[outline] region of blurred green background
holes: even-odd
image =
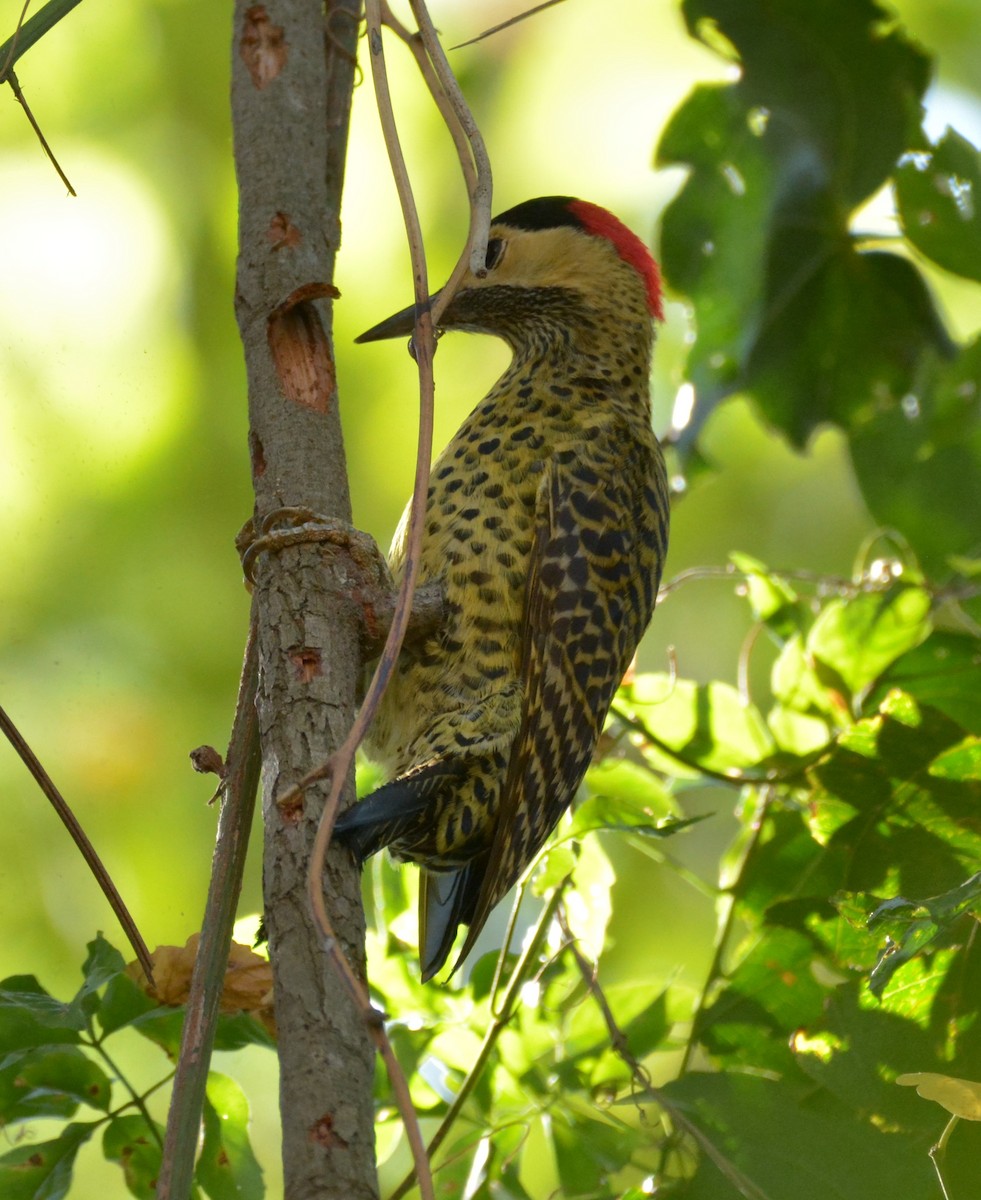
[[[200,924],[217,813],[206,805],[212,784],[191,772],[186,752],[204,742],[225,746],[248,611],[232,537],[251,511],[243,370],[232,307],[236,229],[228,94],[232,7],[177,0],[135,0],[127,5],[82,4],[18,65],[20,83],[79,197],[68,198],[8,92],[0,133],[0,701],[34,747],[96,844],[150,944],[182,942]],[[451,57],[493,155],[496,210],[540,194],[573,193],[610,207],[655,247],[659,213],[676,192],[683,173],[651,170],[653,147],[665,122],[696,81],[727,78],[730,67],[688,38],[674,3],[572,0]],[[415,368],[400,344],[354,347],[353,336],[410,299],[408,256],[370,92],[366,83],[356,93],[334,313],[338,374],[356,522],[386,546],[412,483]],[[840,434],[824,431],[798,456],[735,399],[712,416],[699,447],[712,468],[689,481],[676,506],[667,578],[693,566],[723,564],[735,548],[775,566],[847,575],[873,526],[854,483]],[[86,941],[100,928],[126,952],[122,936],[75,849],[9,747],[0,750],[0,901],[3,913],[0,974],[34,972],[57,995],[74,991]],[[710,953],[714,910],[677,876],[604,839],[619,875],[610,934],[616,955],[645,955],[653,973],[699,979]],[[400,46],[392,42],[389,60],[436,284],[449,272],[466,226],[464,195],[449,141]],[[642,651],[642,666],[663,670],[669,645],[685,678],[734,680],[747,617],[730,583],[705,581],[684,587],[661,607]],[[949,123],[981,142],[981,7],[973,0],[900,0],[897,17],[939,60],[927,125],[934,137]],[[504,346],[460,336],[442,340],[437,361],[437,447],[445,441],[505,363]],[[255,1106],[256,1140],[275,1193],[275,1081],[271,1056],[253,1050],[224,1067],[242,1081]],[[689,333],[686,306],[669,302],[654,377],[656,428],[669,425]],[[450,47],[527,7],[518,0],[432,0],[434,19]],[[717,812],[677,849],[693,867],[713,867],[733,827],[724,813],[732,795],[708,789],[690,799],[691,810]],[[955,333],[963,339],[981,327],[976,288],[925,267]],[[894,230],[891,196],[879,195],[863,212],[860,226],[878,234]],[[105,1195],[102,1171],[87,1148],[73,1195]],[[257,854],[247,874],[242,912],[261,906]],[[637,909],[673,914],[654,944]],[[6,0],[0,36],[12,32],[22,3]]]

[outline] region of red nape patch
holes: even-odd
[[[589,234],[606,238],[612,243],[621,259],[636,269],[645,282],[649,312],[657,319],[663,322],[664,314],[661,279],[659,267],[645,244],[624,224],[613,214],[601,207],[587,201],[573,200],[567,206]]]

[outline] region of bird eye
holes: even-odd
[[[505,247],[505,242],[499,238],[493,238],[488,241],[485,262],[485,266],[487,270],[492,270],[499,264],[503,255]]]

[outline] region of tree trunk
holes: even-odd
[[[329,288],[339,236],[339,213],[361,0],[271,0],[266,6],[236,0],[233,56],[233,119],[239,194],[239,253],[236,308],[248,372],[251,460],[258,518],[281,506],[300,506],[349,523],[350,505],[334,375]],[[274,972],[286,1200],[369,1199],[377,1195],[373,1138],[373,1049],[362,1022],[330,966],[308,911],[305,875],[325,790],[311,787],[299,808],[281,813],[276,798],[339,744],[353,719],[359,660],[357,619],[344,595],[351,587],[349,560],[309,543],[260,554],[255,571],[260,671],[258,705],[262,752],[265,917]],[[357,972],[364,974],[364,925],[358,873],[348,853],[330,851],[325,888],[338,937]]]

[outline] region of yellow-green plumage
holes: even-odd
[[[510,368],[464,423],[432,468],[420,581],[443,583],[447,617],[439,632],[400,660],[369,737],[368,751],[382,762],[393,779],[342,817],[337,831],[363,858],[384,846],[423,867],[419,945],[425,979],[444,965],[460,922],[471,927],[459,958],[466,956],[491,910],[520,876],[572,799],[592,754],[610,703],[650,617],[667,543],[668,499],[662,456],[650,426],[649,373],[658,296],[656,269],[637,239],[602,210],[567,198],[546,198],[511,209],[492,225],[487,277],[467,279],[443,318],[443,326],[498,334],[515,352]],[[400,314],[365,337],[403,332],[411,317]],[[402,566],[402,529],[389,556],[397,578]]]

